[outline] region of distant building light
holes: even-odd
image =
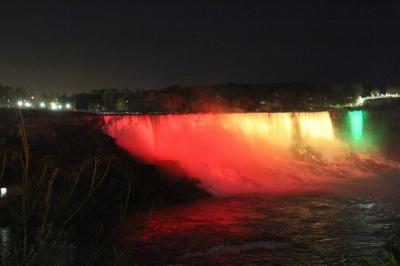
[[[57,110],[57,104],[55,102],[51,102],[50,105],[51,110]]]
[[[65,106],[66,109],[71,109],[71,104],[69,103],[68,102]]]
[[[43,102],[42,102],[39,104],[40,108],[45,108],[46,106],[47,105]]]
[[[384,94],[376,92],[372,92],[370,96],[363,97],[359,96],[357,99],[355,104],[359,106],[363,105],[367,99],[368,100],[382,99],[389,98],[400,98],[400,94],[396,93],[388,93]]]
[[[60,104],[58,104],[57,107],[58,110],[61,110],[62,109],[62,105]]]
[[[3,187],[1,187],[0,190],[0,197],[5,197],[7,193],[7,188]]]
[[[28,101],[27,100],[24,104],[25,107],[32,107],[32,104]]]
[[[20,108],[23,104],[23,102],[22,101],[18,101],[17,104]]]
[[[364,99],[363,97],[359,96],[356,101],[356,105],[363,105],[365,100]]]

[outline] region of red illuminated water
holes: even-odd
[[[115,138],[118,145],[129,151],[132,155],[148,163],[164,168],[175,164],[175,169],[168,168],[169,171],[182,173],[187,176],[200,180],[203,187],[217,195],[226,195],[259,192],[281,192],[319,189],[322,184],[340,182],[347,178],[369,175],[375,169],[369,169],[369,165],[388,164],[377,157],[371,159],[368,155],[356,154],[342,141],[337,138],[328,112],[314,112],[310,113],[260,113],[226,114],[187,114],[165,115],[116,115],[104,117],[106,133]],[[389,164],[388,169],[396,166]]]
[[[383,255],[383,246],[388,237],[392,235],[395,229],[394,224],[400,221],[399,210],[399,189],[397,178],[385,181],[390,183],[391,194],[384,188],[380,188],[379,184],[373,183],[370,188],[371,193],[359,193],[359,189],[365,190],[362,182],[343,195],[331,194],[251,195],[223,198],[211,198],[187,204],[162,209],[146,215],[148,222],[138,230],[139,220],[137,214],[132,214],[128,219],[120,235],[119,241],[124,245],[129,245],[137,260],[134,262],[140,265],[314,265],[360,265],[361,259],[379,260]],[[377,188],[386,191],[377,192]]]

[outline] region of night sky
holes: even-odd
[[[324,1],[164,1],[102,1],[84,4],[74,1],[52,4],[48,1],[42,4],[18,5],[12,1],[8,4],[1,3],[0,30],[0,83],[53,92],[61,91],[74,92],[99,88],[154,89],[176,84],[187,85],[210,84],[226,82],[257,83],[297,81],[355,80],[380,84],[400,83],[400,1]]]

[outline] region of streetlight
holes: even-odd
[[[0,197],[5,197],[7,193],[7,188],[5,187],[1,187],[0,190]]]
[[[51,102],[50,105],[51,110],[56,110],[57,108],[57,104],[55,102]]]

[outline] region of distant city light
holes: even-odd
[[[393,98],[400,98],[400,94],[396,93],[392,94],[390,93],[382,94],[378,93],[374,93],[369,96],[365,97],[363,97],[359,96],[356,101],[356,105],[361,106],[364,104],[366,100],[376,99]]]
[[[0,190],[0,197],[5,197],[7,193],[7,188],[3,187],[1,187]]]
[[[51,110],[57,110],[57,104],[55,102],[51,102],[50,105]]]
[[[23,99],[16,101],[16,105],[21,108],[29,108],[46,109],[55,111],[60,110],[69,110],[73,109],[73,105],[72,104],[68,102],[64,102],[52,101],[53,102],[40,101],[37,99],[33,96],[29,97],[30,98],[35,98],[33,101],[29,99],[30,100]],[[10,102],[10,99],[6,101]]]

